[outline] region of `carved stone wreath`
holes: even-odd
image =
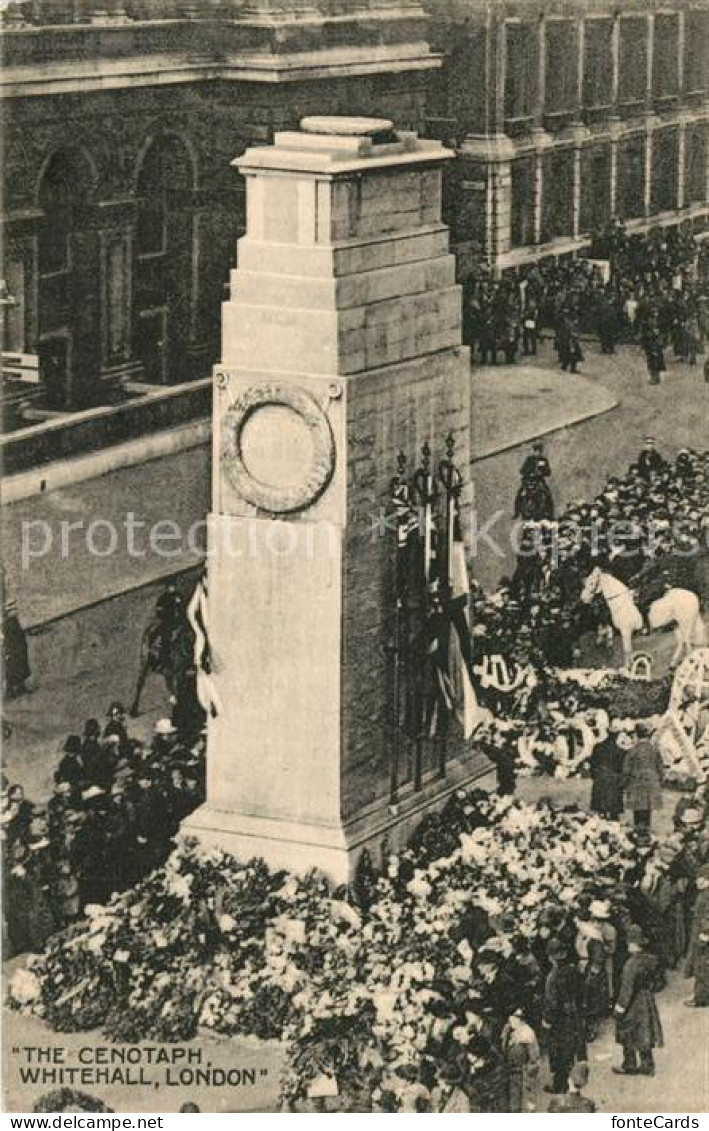
[[[322,493],[332,477],[335,463],[335,442],[327,416],[314,397],[304,389],[275,383],[265,383],[252,386],[236,397],[225,414],[222,453],[227,477],[241,498],[258,508],[271,514],[290,513],[311,505]],[[312,457],[305,473],[301,473],[296,482],[286,485],[268,484],[257,478],[249,470],[244,459],[243,438],[246,425],[259,410],[274,406],[284,407],[291,410],[306,426],[312,446]]]

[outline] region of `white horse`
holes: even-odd
[[[676,648],[669,666],[674,667],[683,654],[689,654],[694,647],[705,644],[706,635],[703,621],[701,616],[699,599],[694,592],[678,588],[670,588],[664,595],[650,605],[648,616],[649,627],[654,629],[675,623]],[[619,579],[596,566],[588,576],[581,594],[581,601],[589,604],[598,593],[605,599],[614,626],[620,635],[623,649],[623,664],[626,669],[631,663],[633,634],[643,628],[643,619],[635,604],[632,592]]]

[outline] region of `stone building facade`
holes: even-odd
[[[633,230],[688,221],[699,232],[707,226],[709,4],[704,0],[309,0],[12,0],[0,18],[4,115],[4,277],[13,302],[4,308],[4,350],[38,356],[48,408],[82,408],[110,400],[117,385],[169,384],[207,375],[218,354],[221,303],[244,221],[243,185],[231,163],[250,145],[268,143],[277,129],[292,128],[307,113],[345,113],[381,116],[454,145],[459,158],[445,179],[444,218],[452,229],[460,280],[469,277],[482,257],[498,272],[553,254],[572,253],[588,245],[591,231],[616,214]]]
[[[24,0],[6,7],[0,32],[4,118],[4,276],[13,304],[5,308],[4,351],[38,355],[49,408],[84,408],[110,400],[117,385],[175,383],[208,375],[218,355],[222,300],[244,221],[243,184],[232,163],[249,145],[269,143],[275,130],[294,127],[305,114],[328,112],[387,116],[403,127],[422,128],[428,74],[441,64],[427,46],[425,13],[415,0],[128,0]]]
[[[471,273],[481,256],[498,272],[553,254],[573,253],[588,245],[590,234],[613,216],[622,216],[631,232],[688,221],[697,232],[707,227],[709,4],[701,0],[428,0],[431,45],[446,56],[443,71],[432,77],[428,102],[429,132],[455,145],[460,159],[449,187],[449,221],[453,227],[461,278]]]

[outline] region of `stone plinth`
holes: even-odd
[[[323,869],[336,881],[348,881],[363,846],[377,859],[385,841],[392,848],[427,808],[439,803],[474,772],[461,747],[449,744],[449,773],[441,780],[433,763],[425,767],[422,790],[404,785],[396,812],[389,806],[392,710],[389,643],[393,605],[393,532],[382,520],[400,448],[415,462],[425,441],[431,444],[435,463],[444,456],[443,439],[452,430],[461,468],[470,466],[469,354],[461,345],[461,298],[441,214],[441,169],[450,154],[440,144],[393,131],[390,121],[308,120],[308,130],[277,134],[274,146],[249,150],[237,163],[247,182],[247,225],[224,314],[222,362],[215,373],[213,510],[209,532],[209,601],[220,713],[209,726],[207,804],[187,821],[187,830],[242,857],[260,855],[276,866]]]

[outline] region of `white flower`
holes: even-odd
[[[129,961],[130,957],[130,952],[126,950],[118,950],[113,954],[114,961],[121,963],[125,963]]]
[[[355,929],[359,929],[361,925],[361,917],[354,907],[345,901],[337,900],[330,900],[331,915],[334,922],[340,922]]]
[[[414,877],[407,885],[407,889],[411,895],[418,899],[426,899],[431,895],[432,889],[431,884],[424,879],[422,872],[417,872]]]
[[[237,921],[230,915],[227,912],[218,917],[218,924],[220,931],[224,934],[228,934],[235,930],[237,926]]]
[[[457,944],[457,950],[464,961],[471,962],[473,955],[473,950],[468,940],[464,939]]]
[[[33,972],[24,968],[18,968],[13,975],[10,983],[9,990],[10,997],[17,1002],[24,1005],[35,1001],[40,997],[41,989],[40,981]]]
[[[86,949],[88,950],[93,954],[99,955],[102,951],[106,940],[106,935],[102,932],[98,932],[89,936],[86,942]]]

